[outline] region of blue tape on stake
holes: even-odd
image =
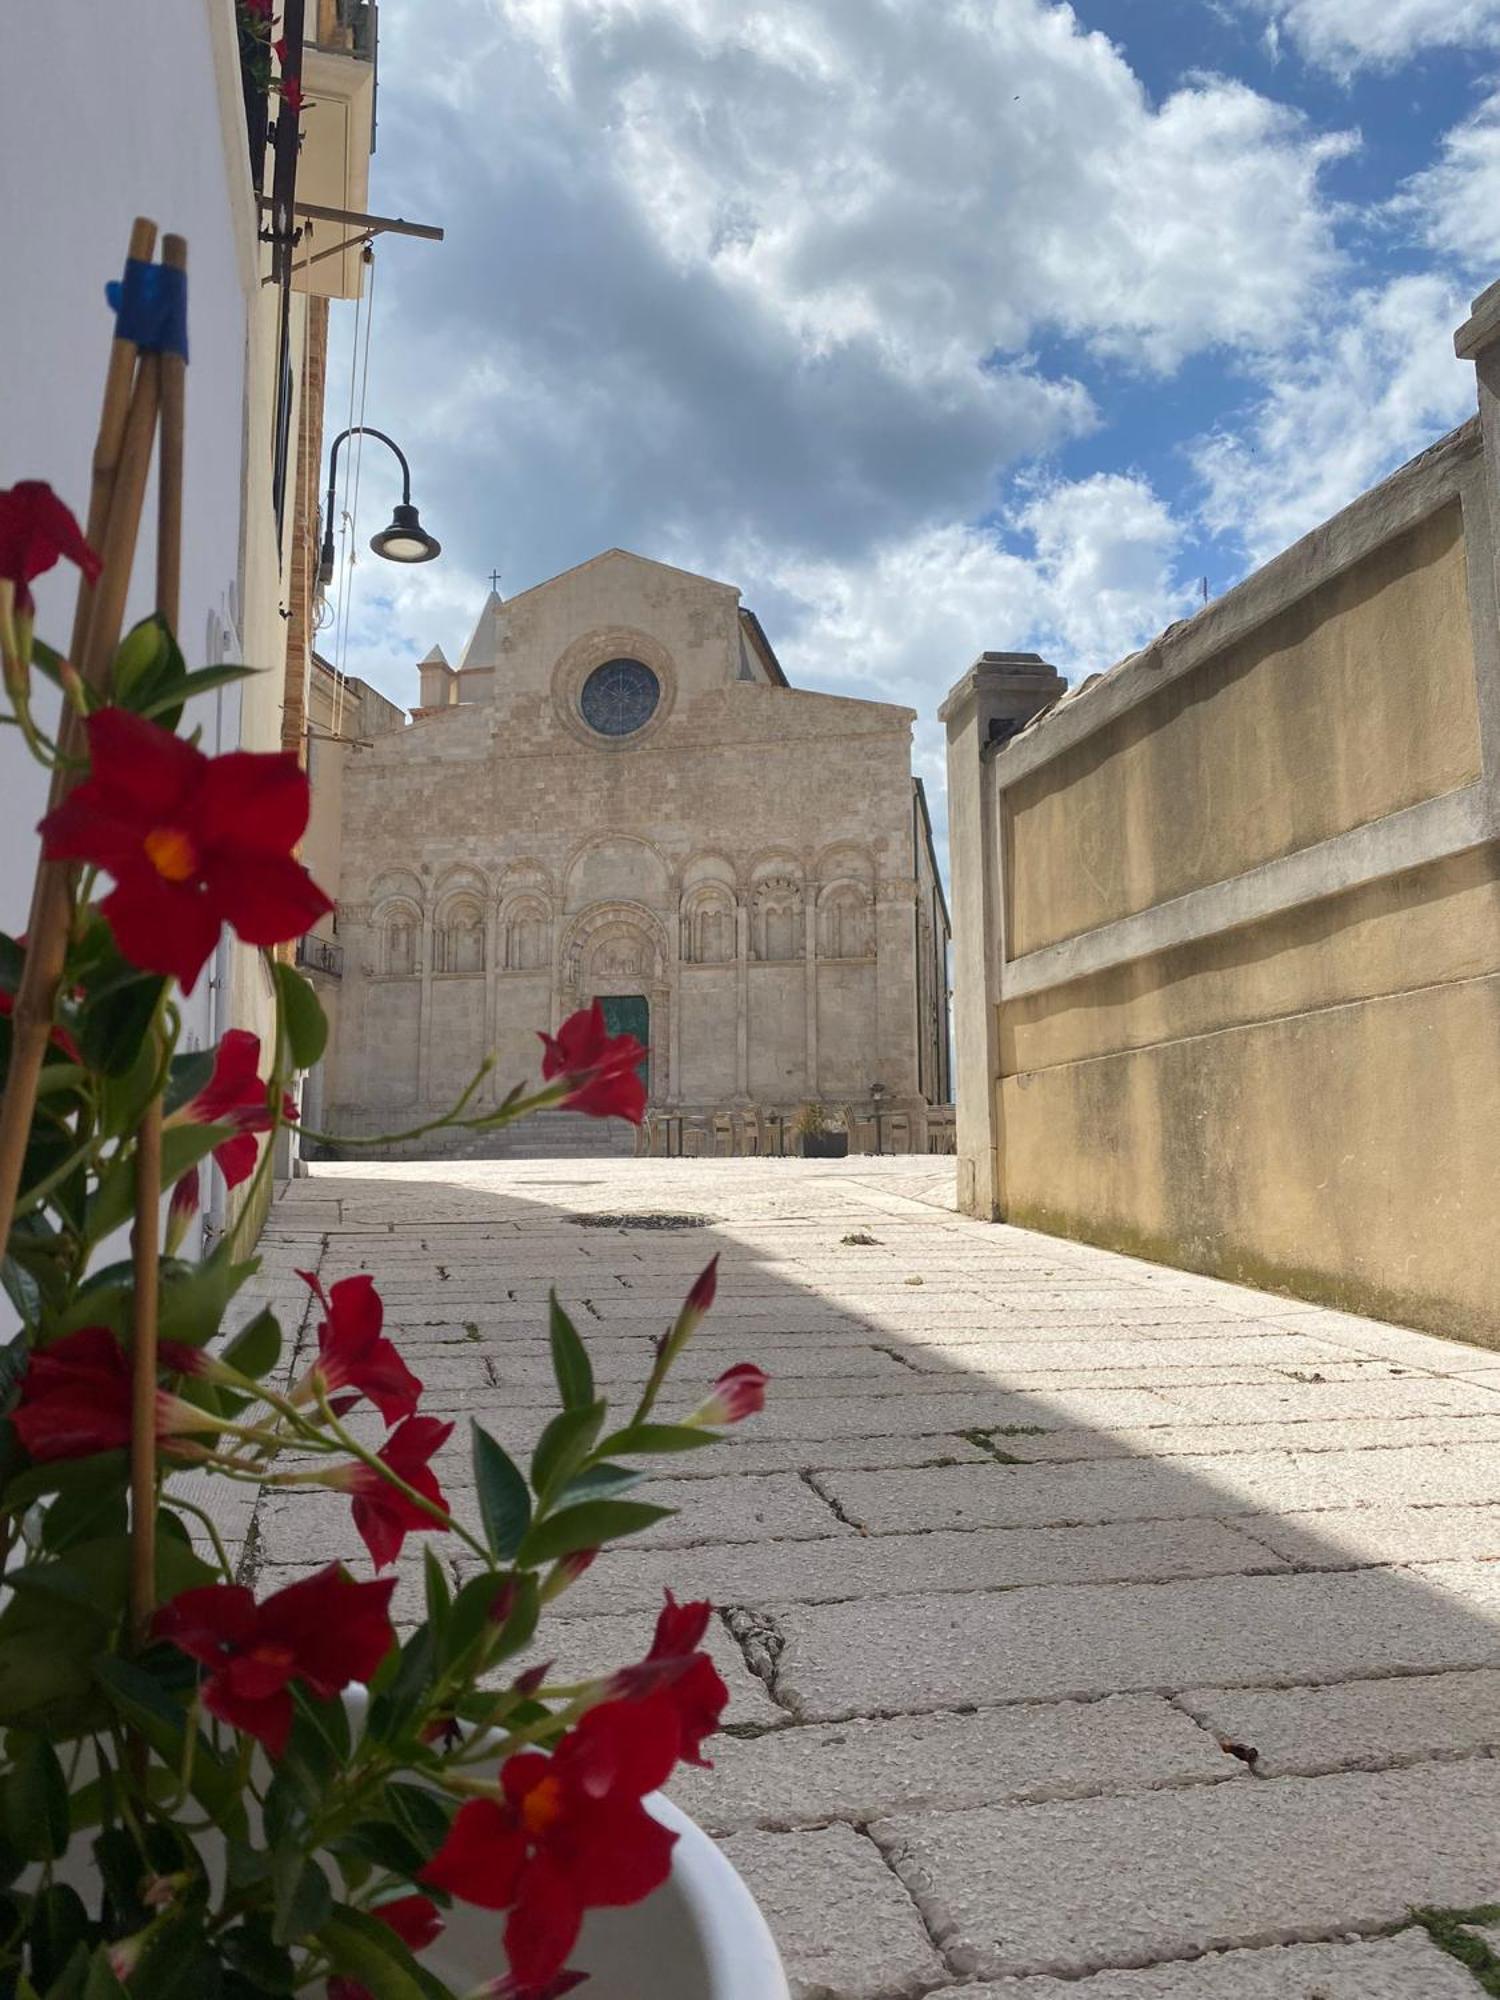
[[[127,259],[123,279],[106,283],[106,298],[116,314],[116,336],[133,342],[142,352],[170,353],[188,360],[187,311],[187,271],[138,259]]]

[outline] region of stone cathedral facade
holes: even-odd
[[[791,688],[759,624],[732,587],[615,549],[506,602],[492,593],[456,671],[436,648],[421,665],[421,703],[408,726],[377,736],[349,756],[342,772],[338,928],[344,958],[327,1086],[331,1130],[377,1132],[455,1098],[488,1050],[496,1051],[495,1090],[537,1075],[537,1031],[601,996],[614,1023],[650,1042],[651,1143],[675,1151],[771,1151],[807,1101],[848,1115],[857,1146],[878,1115],[886,1149],[927,1147],[928,1106],[948,1103],[947,917],[921,785],[911,774],[912,710]]]

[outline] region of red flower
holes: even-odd
[[[444,1928],[444,1921],[436,1907],[428,1898],[418,1895],[408,1895],[372,1907],[367,1913],[389,1927],[413,1953],[419,1952],[434,1941]],[[361,1983],[341,1976],[334,1976],[327,1981],[327,2000],[377,2000],[377,1996]]]
[[[659,1702],[608,1701],[589,1711],[562,1739],[551,1756],[526,1751],[508,1758],[499,1774],[503,1798],[471,1800],[461,1808],[442,1847],[422,1872],[421,1880],[486,1909],[509,1909],[505,1945],[515,1989],[543,1988],[561,1972],[587,1908],[632,1905],[658,1887],[669,1874],[674,1836],[647,1813],[640,1801],[667,1778],[675,1761],[678,1733],[670,1712]]]
[[[448,1531],[448,1519],[434,1519],[369,1466],[356,1461],[321,1477],[319,1482],[351,1493],[353,1521],[378,1570],[395,1560],[409,1531]],[[455,1426],[432,1418],[410,1416],[392,1432],[377,1456],[406,1484],[444,1510],[448,1505],[427,1462],[447,1440]]]
[[[204,1087],[177,1115],[182,1121],[235,1126],[235,1135],[213,1149],[213,1157],[229,1187],[238,1185],[253,1173],[258,1155],[257,1134],[271,1130],[274,1122],[268,1098],[268,1085],[259,1075],[260,1037],[240,1028],[226,1031],[217,1048],[213,1073]],[[283,1093],[282,1114],[284,1122],[295,1122],[299,1113],[290,1093]]]
[[[736,1423],[764,1409],[768,1374],[756,1365],[748,1362],[731,1367],[718,1378],[710,1395],[687,1421],[696,1426],[717,1427]]]
[[[298,1272],[322,1303],[327,1317],[318,1325],[319,1358],[296,1393],[301,1400],[321,1389],[326,1395],[347,1386],[370,1397],[387,1425],[414,1414],[424,1385],[406,1366],[392,1342],[382,1336],[383,1304],[368,1273],[336,1281],[329,1296],[314,1273]]]
[[[109,1328],[95,1326],[82,1328],[30,1356],[11,1421],[27,1455],[38,1462],[87,1456],[128,1445],[131,1433],[131,1377],[129,1360]],[[190,1431],[219,1429],[218,1419],[169,1393],[157,1392],[157,1436],[166,1439]]]
[[[701,1756],[702,1741],[717,1730],[730,1693],[708,1654],[699,1650],[711,1617],[711,1606],[706,1600],[679,1605],[668,1588],[646,1660],[615,1674],[607,1685],[610,1696],[634,1699],[640,1704],[663,1703],[672,1715],[679,1733],[679,1756],[685,1761],[708,1768],[708,1761]]]
[[[370,1677],[396,1641],[388,1610],[395,1579],[359,1583],[335,1563],[255,1604],[251,1591],[239,1585],[213,1585],[181,1593],[156,1613],[153,1636],[170,1641],[210,1669],[202,1684],[203,1705],[217,1718],[262,1742],[275,1758],[284,1752],[293,1716],[291,1683],[298,1679],[317,1697],[325,1700]]]
[[[88,718],[91,773],[41,825],[47,857],[88,861],[109,871],[117,885],[101,905],[123,953],[144,970],[171,974],[190,992],[226,921],[246,943],[267,947],[297,937],[333,906],[291,854],[308,821],[308,781],[293,755],[235,752],[212,758],[147,719],[107,707]]]
[[[542,1070],[544,1081],[565,1077],[571,1086],[561,1105],[596,1117],[619,1116],[638,1126],[643,1120],[647,1092],[638,1068],[649,1052],[632,1035],[609,1036],[601,1003],[596,999],[590,1008],[578,1011],[562,1023],[555,1037],[542,1032],[544,1051]]]
[[[716,1253],[695,1280],[685,1303],[685,1309],[701,1318],[713,1306],[716,1297],[719,1254]]]
[[[27,480],[0,492],[0,579],[14,583],[16,611],[24,617],[34,609],[29,583],[64,557],[78,566],[91,585],[98,579],[102,561],[86,541],[76,519],[45,481]]]
[[[305,100],[300,78],[283,76],[280,81],[280,93],[289,110],[295,114],[300,113],[304,106]]]

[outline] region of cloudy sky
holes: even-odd
[[[1476,291],[1500,273],[1500,0],[675,0],[383,0],[378,143],[369,206],[445,226],[443,246],[384,240],[375,279],[364,415],[405,444],[424,518],[445,542],[442,562],[404,574],[365,556],[323,648],[406,704],[416,700],[415,659],[436,641],[456,660],[497,567],[507,596],[614,544],[734,582],[763,620],[794,684],[898,700],[919,710],[918,764],[942,808],[937,702],[979,649],[1036,647],[1072,675],[1102,667],[1272,553],[1473,410],[1472,370],[1452,360],[1451,335]],[[331,417],[346,422],[352,372],[365,379],[352,308],[337,309]],[[397,496],[373,447],[360,480],[361,544]]]

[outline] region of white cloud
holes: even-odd
[[[1452,356],[1452,331],[1468,311],[1462,293],[1438,274],[1403,277],[1355,294],[1321,340],[1282,368],[1241,424],[1216,431],[1193,447],[1192,459],[1205,488],[1202,518],[1213,531],[1236,539],[1254,562],[1264,561],[1344,505],[1398,464],[1474,412],[1473,371]]]
[[[1270,17],[1272,32],[1284,30],[1308,58],[1343,76],[1365,66],[1391,67],[1429,48],[1493,47],[1500,44],[1500,0],[1249,0]]]
[[[967,0],[940,6],[892,0],[787,0],[758,9],[730,0],[512,0],[508,13],[538,41],[554,83],[586,127],[603,135],[654,238],[681,268],[701,270],[793,331],[806,349],[826,354],[848,340],[874,340],[892,367],[935,383],[994,348],[1014,353],[1049,326],[1161,367],[1208,343],[1277,345],[1331,262],[1329,215],[1318,194],[1319,170],[1350,142],[1309,132],[1294,114],[1230,79],[1201,77],[1154,108],[1119,51],[1101,34],[1083,32],[1070,9],[1033,0]]]
[[[1134,475],[1100,474],[1077,481],[1052,483],[1033,492],[1012,514],[1010,547],[998,531],[957,524],[930,526],[875,549],[860,563],[819,561],[747,545],[727,573],[761,615],[794,684],[897,702],[917,710],[916,767],[926,780],[941,835],[944,820],[945,756],[936,711],[949,688],[981,651],[1036,649],[1071,677],[1108,666],[1190,608],[1189,594],[1173,575],[1182,528],[1146,481]]]
[[[1182,609],[1182,592],[1171,574],[1181,528],[1145,479],[1104,472],[1076,482],[1057,482],[1037,490],[1012,514],[1013,536],[1030,548],[1008,547],[997,530],[959,524],[931,526],[877,548],[859,565],[826,562],[747,546],[734,576],[753,603],[777,605],[772,629],[793,681],[847,689],[852,682],[930,714],[966,666],[981,650],[1038,648],[1067,673],[1108,665]]]
[[[1434,165],[1410,179],[1396,211],[1411,219],[1426,245],[1454,259],[1462,269],[1479,274],[1483,283],[1500,274],[1500,96],[1497,92],[1445,136],[1441,157]]]

